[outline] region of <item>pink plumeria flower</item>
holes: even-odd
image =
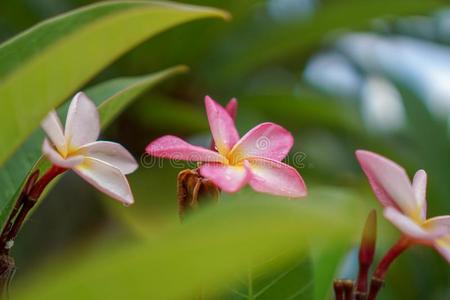
[[[225,192],[235,193],[248,183],[255,191],[294,198],[306,196],[307,190],[303,180],[297,170],[288,165],[281,162],[287,155],[293,145],[293,137],[287,130],[278,125],[271,123],[264,123],[257,126],[240,138],[235,126],[233,119],[238,102],[232,100],[228,111],[207,96],[205,100],[206,111],[216,151],[189,144],[178,137],[168,135],[157,139],[147,146],[146,151],[151,155],[158,157],[170,159],[201,162],[199,170],[201,175],[210,180]]]
[[[121,145],[113,142],[97,141],[100,133],[100,124],[98,111],[94,103],[83,93],[79,93],[74,96],[69,108],[64,131],[56,111],[51,111],[41,124],[48,138],[44,140],[42,150],[45,156],[55,165],[67,169],[72,169],[80,176],[99,190],[126,205],[130,205],[134,202],[132,193],[125,175],[134,172],[138,166],[132,155]]]
[[[418,243],[433,247],[450,263],[450,216],[443,216],[426,219],[427,210],[426,195],[427,173],[423,170],[417,171],[411,183],[404,169],[400,166],[392,161],[377,154],[367,151],[357,150],[356,155],[363,170],[366,175],[373,190],[379,201],[384,207],[384,216],[391,222],[411,240]]]

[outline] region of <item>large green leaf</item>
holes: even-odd
[[[95,4],[43,22],[0,46],[0,118],[1,122],[0,141],[0,164],[2,164],[36,127],[48,111],[59,104],[93,76],[128,50],[152,36],[181,23],[201,18],[212,17],[227,17],[226,13],[216,9],[163,2],[139,1],[117,1]]]
[[[270,259],[263,263],[267,266],[249,267],[247,271],[239,277],[226,294],[219,297],[214,297],[214,299],[227,300],[240,300],[244,299],[259,300],[270,300],[274,299],[289,300],[311,299],[314,284],[311,269],[310,262],[307,256],[300,254],[297,260],[291,258],[289,264],[283,263],[283,253]],[[274,269],[277,271],[267,272],[267,269],[271,270]]]
[[[136,77],[114,79],[85,90],[87,94],[98,105],[101,119],[102,127],[107,126],[117,115],[122,110],[132,101],[143,92],[152,86],[169,77],[178,73],[186,71],[186,67],[179,66],[149,75]],[[16,196],[25,180],[38,163],[43,161],[41,154],[41,146],[44,136],[42,130],[38,128],[26,142],[0,170],[0,222],[2,225],[16,199]],[[59,110],[61,115],[65,115],[67,110],[68,103]]]
[[[14,291],[14,298],[19,299],[141,299],[193,299],[201,294],[208,296],[220,294],[235,280],[236,273],[246,274],[250,262],[255,266],[261,266],[255,272],[276,271],[281,266],[291,265],[307,253],[310,244],[325,240],[352,240],[360,230],[353,225],[365,214],[361,210],[362,206],[355,202],[337,198],[314,201],[307,200],[291,201],[286,199],[266,198],[254,193],[247,193],[248,198],[226,199],[219,205],[205,209],[188,219],[184,224],[154,239],[146,239],[139,242],[121,243],[120,249],[109,247],[96,254],[84,256],[78,259],[64,259],[49,269],[40,269],[38,273],[19,286],[20,293]],[[281,253],[283,254],[276,264],[263,264],[268,260]],[[304,279],[299,283],[299,287],[303,287],[309,283],[312,278]],[[351,219],[342,216],[353,215]]]

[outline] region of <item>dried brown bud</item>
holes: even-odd
[[[183,219],[186,214],[204,204],[217,202],[219,200],[220,190],[214,183],[200,175],[197,169],[192,170],[190,169],[181,171],[178,175],[178,202],[180,219]]]

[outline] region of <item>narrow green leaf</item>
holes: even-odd
[[[58,105],[72,94],[93,76],[124,53],[150,37],[179,24],[200,18],[213,17],[228,17],[224,11],[210,8],[177,4],[166,2],[138,1],[115,1],[95,4],[43,22],[0,46],[0,118],[1,122],[0,139],[0,164],[2,164],[36,127],[49,110]]]
[[[102,127],[106,126],[129,104],[147,89],[169,77],[187,70],[186,66],[178,66],[161,71],[150,75],[135,77],[114,79],[100,84],[86,90],[86,94],[98,105],[101,119]],[[3,224],[9,213],[16,199],[16,196],[25,180],[33,169],[43,160],[41,153],[41,146],[44,138],[44,134],[41,129],[37,129],[32,135],[5,165],[0,168],[0,223]],[[59,110],[61,115],[65,115],[68,107],[68,103]]]

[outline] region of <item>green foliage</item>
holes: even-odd
[[[310,244],[322,241],[352,240],[359,230],[338,216],[342,214],[351,213],[356,214],[355,223],[362,223],[365,210],[363,206],[355,207],[353,201],[337,198],[321,199],[320,203],[316,201],[292,201],[270,197],[252,196],[252,192],[243,192],[235,199],[226,199],[218,205],[206,209],[191,217],[181,226],[177,226],[159,237],[121,244],[118,249],[111,246],[106,250],[74,260],[65,259],[54,266],[46,270],[41,270],[39,278],[23,283],[19,294],[15,294],[17,299],[96,299],[100,298],[115,299],[131,298],[136,299],[190,299],[200,295],[213,296],[229,287],[229,282],[236,280],[236,274],[247,274],[249,265],[254,266],[255,274],[262,274],[264,281],[278,275],[267,275],[274,271],[280,272],[280,266],[294,268],[293,280],[297,284],[286,290],[279,286],[273,291],[284,292],[308,290],[311,286],[311,276],[308,276],[309,268],[304,258]],[[266,263],[277,256],[276,264]],[[352,194],[340,193],[350,199]]]
[[[100,234],[92,229],[80,244],[65,240],[66,248],[58,248],[44,230],[40,238],[47,246],[52,261],[46,265],[39,256],[40,266],[26,278],[20,278],[20,259],[17,285],[12,290],[10,297],[20,299],[236,299],[330,299],[332,280],[337,277],[345,253],[359,242],[364,219],[369,209],[378,205],[353,155],[355,148],[364,148],[379,152],[405,165],[411,175],[416,168],[425,168],[429,175],[429,211],[434,215],[449,212],[449,171],[447,123],[434,117],[416,96],[402,90],[409,121],[406,132],[394,134],[373,134],[365,130],[356,101],[337,100],[313,91],[300,82],[300,71],[310,56],[324,46],[332,45],[336,37],[357,30],[368,30],[386,16],[391,21],[403,15],[422,15],[440,7],[444,1],[434,0],[323,0],[309,17],[274,21],[268,12],[266,1],[216,0],[194,0],[189,2],[220,7],[233,13],[233,21],[228,23],[205,20],[175,28],[166,33],[158,34],[180,23],[208,17],[228,17],[222,10],[164,2],[136,1],[101,2],[46,21],[0,46],[0,166],[0,221],[5,219],[26,176],[34,167],[46,168],[47,162],[39,158],[43,134],[36,126],[50,109],[59,105],[88,81],[165,69],[168,65],[189,64],[192,73],[148,95],[148,101],[141,101],[130,107],[121,123],[127,122],[127,128],[113,127],[120,143],[123,136],[135,149],[141,149],[144,142],[162,134],[175,134],[199,144],[208,144],[208,127],[201,98],[207,93],[224,104],[232,95],[239,99],[238,124],[241,133],[264,121],[277,122],[291,130],[297,140],[293,150],[307,154],[300,171],[310,189],[309,198],[297,202],[261,195],[247,189],[235,195],[223,195],[220,205],[199,211],[180,226],[177,216],[176,195],[176,177],[180,166],[152,162],[128,177],[137,203],[126,209],[109,199],[102,206],[109,212],[105,223],[117,222]],[[449,268],[433,251],[418,246],[404,255],[391,269],[386,287],[380,296],[384,299],[447,299],[450,292],[448,288]],[[101,83],[85,91],[100,107],[102,126],[106,126],[122,112],[125,107],[155,83],[184,70],[176,68],[141,77],[120,78]],[[56,9],[28,7],[21,12],[28,18],[16,22],[22,24],[95,0],[66,0]],[[382,255],[399,232],[380,218],[378,256]],[[143,45],[125,55],[98,77],[93,76],[141,42]],[[5,36],[3,14],[8,10],[0,7],[0,36]],[[54,196],[61,201],[65,200],[64,193]],[[29,222],[28,226],[39,226],[38,215],[37,222]],[[88,252],[82,250],[95,239]],[[115,236],[117,227],[126,232]],[[58,111],[64,116],[66,105]],[[63,183],[71,184],[70,178],[65,178]],[[112,239],[104,246],[104,237]],[[333,183],[341,187],[324,187]],[[142,42],[155,35],[150,42]]]
[[[2,128],[0,132],[0,163],[3,163],[36,127],[49,110],[57,106],[93,76],[124,53],[150,37],[181,23],[201,18],[212,17],[227,17],[225,12],[213,9],[159,2],[135,1],[99,3],[43,22],[0,46],[0,97]]]

